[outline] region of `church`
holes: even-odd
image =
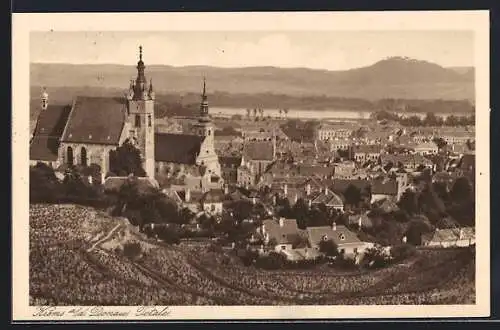
[[[67,165],[77,165],[88,166],[94,163],[101,168],[102,182],[110,170],[110,152],[126,142],[130,142],[140,151],[143,167],[148,177],[155,178],[175,175],[184,178],[188,177],[217,186],[222,186],[221,169],[214,145],[214,126],[210,117],[206,89],[206,83],[204,78],[200,107],[200,112],[192,131],[181,134],[156,133],[154,116],[155,96],[152,80],[148,82],[145,75],[145,65],[143,61],[142,47],[139,47],[139,60],[137,64],[137,77],[131,83],[126,97],[91,97],[77,96],[69,106],[50,105],[48,93],[44,90],[41,96],[41,110],[30,143],[30,165],[43,162],[56,170]],[[202,188],[203,182],[198,187]]]

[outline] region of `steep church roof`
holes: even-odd
[[[203,141],[204,137],[193,135],[163,133],[155,133],[155,161],[185,164],[194,164],[197,156],[199,154],[201,145]]]
[[[80,96],[75,99],[62,139],[63,142],[98,144],[117,145],[119,141],[126,119],[126,100],[123,98],[97,97],[82,97]]]
[[[59,142],[68,118],[71,108],[70,106],[60,105],[49,105],[46,109],[40,112],[30,145],[30,159],[44,161],[56,161],[58,157],[58,152]]]

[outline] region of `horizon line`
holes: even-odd
[[[296,69],[302,69],[318,71],[337,72],[347,71],[369,67],[386,60],[400,58],[410,61],[424,62],[437,65],[443,68],[475,68],[475,64],[465,65],[459,65],[445,66],[431,61],[402,56],[388,56],[372,63],[368,65],[335,70],[324,68],[318,68],[302,66],[286,66],[264,65],[242,66],[221,66],[200,64],[184,65],[175,65],[160,63],[146,64],[146,67],[152,67],[159,66],[177,68],[192,68],[199,67],[225,69],[249,69],[264,68],[287,69],[293,70]],[[101,66],[109,65],[129,67],[135,67],[137,64],[109,63],[93,63],[71,62],[52,62],[34,61],[29,64],[56,65],[78,65]]]

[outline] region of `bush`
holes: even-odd
[[[286,260],[285,256],[279,253],[274,252],[270,252],[267,256],[258,257],[255,262],[256,267],[265,269],[270,270],[281,269],[285,266]]]
[[[141,245],[137,242],[128,242],[130,243],[126,243],[123,248],[123,252],[126,257],[133,259],[137,258],[141,253],[142,251]]]
[[[412,256],[416,253],[416,249],[413,245],[409,244],[400,244],[402,245],[393,246],[390,251],[394,261],[397,262],[404,260]]]

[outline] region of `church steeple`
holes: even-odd
[[[142,57],[143,53],[142,52],[142,46],[139,46],[139,60],[137,64],[137,77],[135,82],[134,91],[134,99],[141,99],[143,96],[146,89],[146,88],[145,66]]]
[[[48,94],[45,88],[45,86],[42,90],[41,99],[41,104],[42,110],[46,110],[48,106]]]
[[[206,79],[204,76],[203,81],[203,89],[202,98],[200,106],[200,116],[203,117],[208,117],[209,115],[209,110],[207,97],[206,92]]]
[[[155,97],[155,93],[153,87],[152,79],[150,79],[149,89],[148,92],[148,96],[152,99],[156,98]]]

